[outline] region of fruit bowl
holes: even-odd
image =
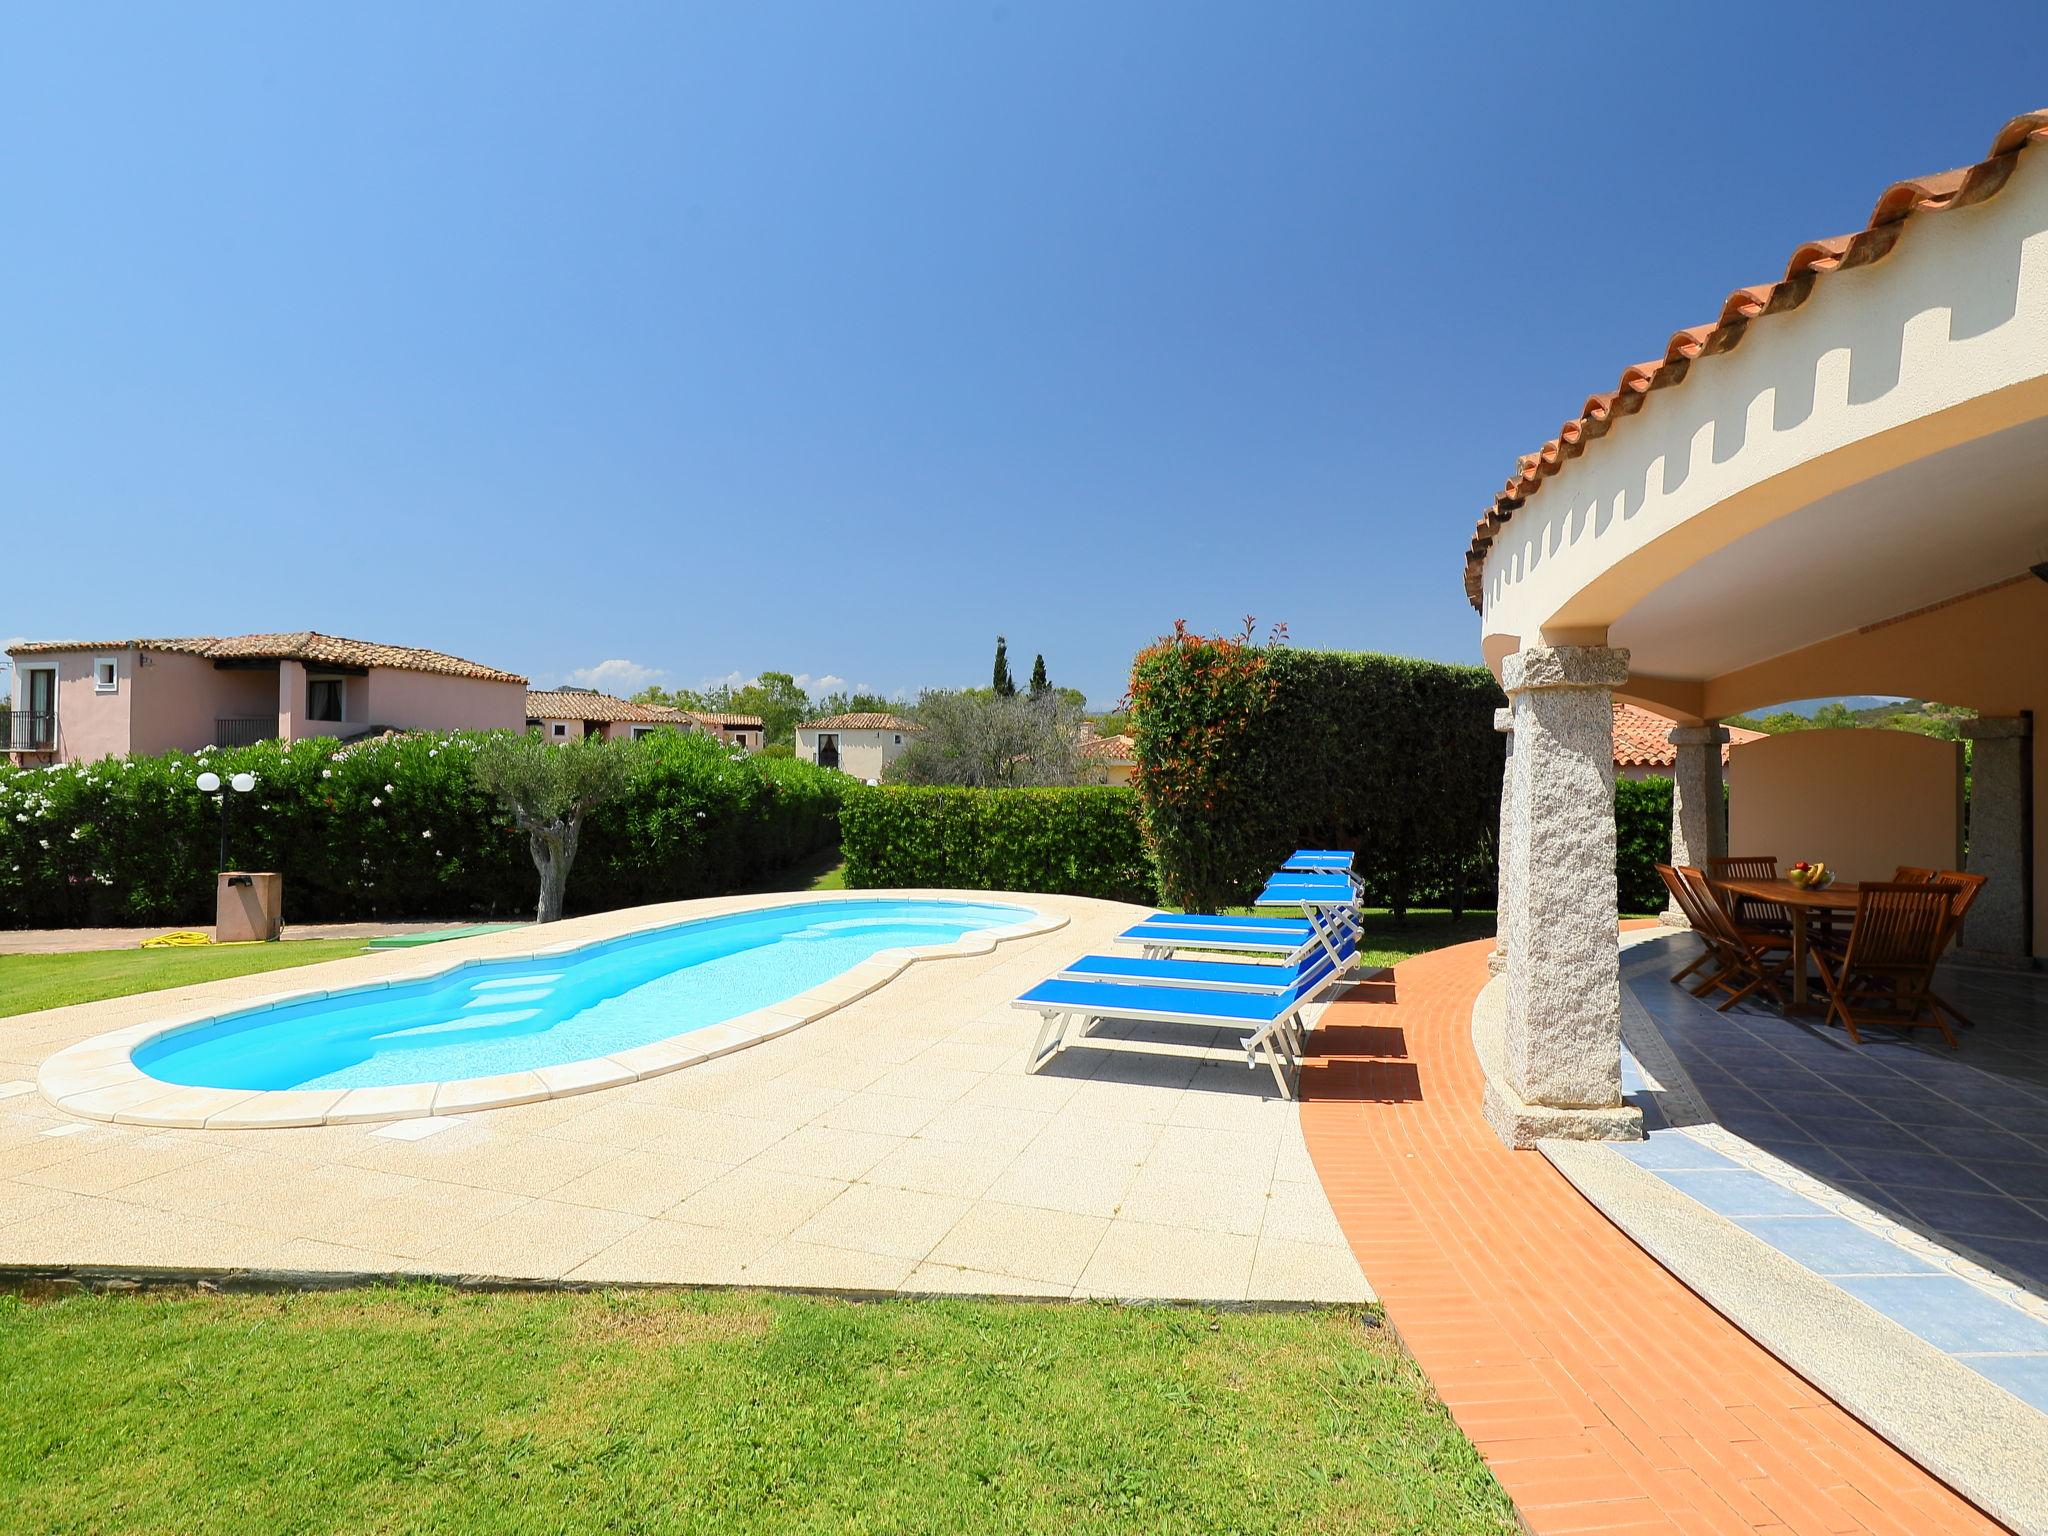
[[[1822,861],[1808,861],[1802,860],[1795,863],[1788,871],[1787,877],[1793,885],[1804,890],[1824,890],[1835,884],[1836,874]]]

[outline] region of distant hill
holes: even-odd
[[[1759,716],[1730,717],[1722,723],[1772,733],[1812,729],[1868,728],[1902,730],[1949,740],[1960,740],[1959,721],[1975,718],[1976,711],[1918,699],[1870,696],[1852,696],[1843,698],[1801,701]]]
[[[1771,713],[1791,713],[1806,718],[1811,718],[1829,705],[1839,703],[1854,713],[1879,707],[1914,702],[1891,696],[1844,696],[1840,698],[1820,698],[1790,702],[1780,706]]]

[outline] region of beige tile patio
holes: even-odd
[[[744,1284],[803,1289],[844,1290],[859,1292],[893,1292],[901,1286],[916,1266],[913,1259],[867,1251],[837,1249],[798,1240],[782,1240],[748,1263],[743,1270]]]
[[[981,1201],[961,1218],[929,1255],[929,1263],[1040,1282],[1049,1286],[1068,1288],[1075,1286],[1111,1224],[1107,1218],[1061,1213]]]
[[[744,1163],[784,1138],[793,1127],[792,1123],[758,1120],[707,1111],[681,1109],[670,1112],[671,1120],[662,1133],[639,1142],[642,1150],[690,1157],[730,1165]]]
[[[863,1132],[838,1130],[820,1125],[806,1125],[752,1157],[745,1166],[850,1181],[861,1178],[885,1158],[905,1144],[905,1138]]]
[[[453,1272],[554,1279],[567,1274],[645,1223],[649,1218],[547,1200],[532,1200],[505,1215],[462,1234],[421,1256],[435,1268]]]
[[[465,1186],[415,1181],[413,1189],[370,1201],[302,1233],[306,1237],[348,1247],[412,1258],[420,1258],[483,1226],[513,1213],[529,1203],[529,1197],[504,1192],[479,1190]]]
[[[1137,1174],[1136,1165],[1111,1163],[1085,1157],[1026,1153],[993,1182],[984,1196],[989,1200],[1044,1210],[1105,1217],[1115,1216]]]
[[[1147,1153],[1147,1163],[1159,1163],[1189,1172],[1203,1172],[1264,1182],[1272,1179],[1279,1149],[1285,1135],[1281,1128],[1250,1130],[1201,1129],[1170,1125],[1163,1127]]]
[[[1341,1302],[1367,1302],[1376,1299],[1349,1248],[1295,1242],[1262,1236],[1257,1248],[1247,1292],[1250,1297],[1261,1300]]]
[[[1130,1221],[1257,1238],[1264,1221],[1269,1184],[1264,1180],[1249,1180],[1152,1161],[1139,1170],[1124,1200],[1119,1214]]]
[[[1060,1297],[1092,1271],[1084,1290],[1180,1296],[1315,1290],[1350,1298],[1360,1285],[1301,1142],[1297,1108],[1227,1055],[1206,1067],[1158,1042],[1073,1049],[1036,1075],[1022,1070],[1035,1021],[1008,1006],[1017,991],[1129,923],[1129,908],[1047,897],[1076,918],[1072,929],[973,961],[917,964],[880,991],[782,1037],[633,1084],[469,1114],[422,1142],[382,1139],[368,1126],[149,1132],[68,1118],[33,1094],[0,1099],[0,1252],[76,1253],[80,1262],[112,1262],[116,1251],[209,1254],[309,1270],[488,1273],[686,1284],[781,1284],[857,1290]],[[0,1047],[0,1079],[32,1079],[43,1056],[117,1022],[161,1016],[160,996],[32,1022]],[[1257,1240],[1232,1229],[1251,1225],[1251,1186],[1264,1180]]]
[[[219,1157],[224,1149],[198,1142],[167,1142],[161,1140],[121,1142],[82,1149],[77,1155],[14,1175],[22,1182],[84,1195],[102,1195],[151,1177]]]
[[[437,1181],[531,1196],[546,1195],[579,1176],[622,1155],[612,1146],[529,1137],[511,1141],[488,1140],[475,1145],[440,1150],[437,1138],[413,1144],[420,1156],[408,1170]]]
[[[916,1136],[944,1107],[931,1101],[865,1091],[851,1096],[819,1117],[819,1123],[832,1128],[904,1136]]]
[[[1328,1247],[1348,1247],[1348,1242],[1326,1196],[1318,1184],[1276,1181],[1272,1187],[1260,1233],[1262,1241],[1278,1241]]]
[[[967,1200],[875,1185],[853,1185],[796,1230],[793,1236],[800,1242],[921,1261],[970,1208]]]
[[[583,1281],[656,1284],[731,1285],[746,1283],[746,1265],[779,1241],[775,1237],[725,1228],[698,1226],[657,1218],[638,1227],[570,1271],[569,1278]]]
[[[735,1169],[682,1201],[668,1214],[671,1219],[695,1225],[715,1226],[779,1237],[788,1236],[847,1189],[845,1182],[748,1167]]]
[[[1113,1220],[1082,1274],[1077,1288],[1093,1295],[1131,1299],[1150,1298],[1241,1300],[1247,1294],[1257,1243],[1251,1238],[1169,1226]]]
[[[672,1134],[678,1117],[668,1108],[620,1099],[611,1093],[577,1097],[573,1103],[585,1106],[538,1133],[551,1139],[584,1142],[613,1147],[637,1147],[654,1138]]]
[[[621,1154],[551,1191],[549,1199],[649,1216],[660,1215],[730,1171],[727,1165],[663,1152],[638,1151]]]
[[[863,1175],[866,1183],[968,1199],[979,1199],[1017,1157],[1006,1144],[983,1146],[968,1142],[932,1141],[920,1137],[907,1140]]]
[[[1070,1287],[1014,1276],[928,1261],[916,1267],[898,1288],[905,1294],[1010,1299],[1055,1300],[1070,1297]]]
[[[983,1074],[960,1069],[927,1065],[917,1058],[886,1073],[874,1083],[871,1091],[880,1094],[933,1101],[944,1104],[957,1100],[981,1081]]]

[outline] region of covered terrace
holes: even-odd
[[[2033,739],[2048,696],[2048,111],[2008,122],[1979,164],[1889,187],[1862,230],[1798,247],[1780,281],[1742,289],[1585,407],[1495,495],[1467,551],[1466,592],[1481,616],[1484,653],[1509,698],[1501,838],[1500,941],[1472,1018],[1488,1123],[1510,1147],[1539,1147],[1616,1224],[1774,1353],[1909,1453],[2017,1529],[2048,1528],[2048,1138],[2048,823],[2048,761]],[[1621,699],[1665,716],[1676,752],[1671,863],[1705,868],[1726,854],[1830,859],[1846,882],[1886,882],[1899,864],[1967,871],[1986,880],[1938,974],[1938,989],[1970,1019],[1952,1048],[1931,1031],[1866,1030],[1860,1045],[1821,1015],[1749,998],[1723,1013],[1669,983],[1698,950],[1682,927],[1617,935],[1611,705]],[[1905,694],[1975,710],[1966,746],[1859,730],[1749,743],[1722,768],[1723,719],[1796,699]]]

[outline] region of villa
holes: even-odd
[[[1129,785],[1134,781],[1136,770],[1135,739],[1127,733],[1105,736],[1085,734],[1080,744],[1084,782],[1103,785]]]
[[[867,780],[878,780],[885,766],[903,753],[915,726],[892,714],[876,712],[855,712],[801,722],[796,728],[796,756],[801,760],[833,768]]]
[[[15,680],[7,748],[16,764],[92,761],[107,757],[319,737],[351,738],[394,729],[521,729],[525,677],[434,650],[381,644],[305,631],[279,634],[19,643],[10,648]]]
[[[526,693],[526,725],[552,740],[563,741],[593,736],[608,739],[638,739],[661,729],[694,731],[711,736],[725,744],[756,751],[763,743],[763,721],[756,715],[706,713],[642,704],[587,688],[566,687]]]

